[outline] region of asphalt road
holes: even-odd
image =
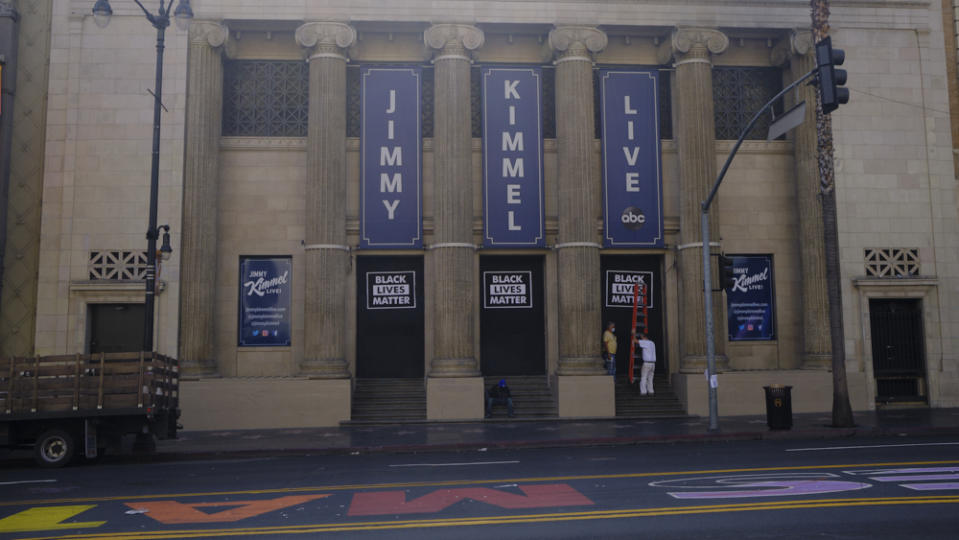
[[[235,460],[141,463],[121,459],[51,471],[35,468],[28,462],[0,463],[0,538],[207,538],[211,537],[472,538],[732,538],[956,538],[959,532],[959,440],[952,438],[856,439],[823,441],[750,441],[445,453],[282,457]]]

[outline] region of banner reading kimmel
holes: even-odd
[[[361,189],[360,248],[422,248],[421,145],[421,69],[415,66],[361,67],[361,105],[362,122],[361,145]]]
[[[600,69],[604,188],[604,243],[606,247],[662,247],[664,243],[662,216],[662,192],[659,127],[658,72]]]
[[[484,246],[513,248],[524,247],[541,247],[545,245],[544,221],[543,165],[541,106],[542,69],[536,67],[498,67],[482,69],[484,176],[483,190],[484,212]]]

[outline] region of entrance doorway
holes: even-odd
[[[423,256],[359,256],[356,260],[357,292],[356,374],[357,378],[422,378],[424,374],[425,343],[424,330]]]
[[[656,346],[657,360],[655,370],[656,374],[665,374],[669,372],[666,349],[664,325],[665,321],[662,272],[662,257],[658,255],[601,255],[602,303],[602,327],[596,330],[598,348],[601,334],[609,320],[616,324],[617,350],[617,375],[625,375],[628,371],[630,337],[633,297],[631,284],[641,280],[649,289],[649,302],[647,306],[648,322],[647,333]]]
[[[876,380],[876,403],[907,402],[926,401],[924,343],[924,336],[921,301],[917,299],[870,299],[869,304],[870,326],[874,376]]]
[[[113,303],[109,304],[88,304],[88,348],[90,353],[101,353],[128,352],[141,351],[143,344],[144,316],[145,312],[143,304],[124,303]]]
[[[546,373],[545,340],[545,319],[543,275],[543,256],[507,256],[487,255],[480,257],[480,297],[481,368],[484,375],[541,375]]]

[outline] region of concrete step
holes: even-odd
[[[390,423],[409,421],[421,421],[426,419],[426,393],[424,380],[420,378],[414,379],[356,379],[352,402],[352,421],[365,422]]]

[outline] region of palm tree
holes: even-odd
[[[818,164],[820,175],[820,195],[824,228],[824,245],[831,340],[833,388],[832,427],[852,427],[854,423],[848,393],[845,363],[841,287],[839,259],[837,216],[831,118],[823,113],[820,95],[817,91],[816,120],[818,146]],[[829,34],[829,0],[810,0],[813,39],[817,43]]]

